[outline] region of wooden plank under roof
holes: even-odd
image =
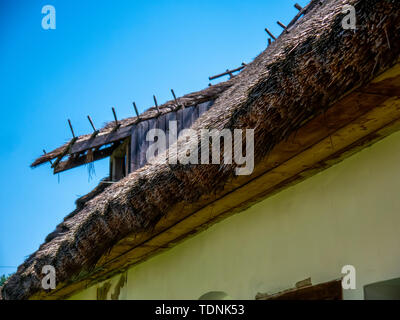
[[[134,171],[142,167],[147,163],[146,156],[146,152],[149,146],[149,142],[145,140],[148,130],[158,128],[167,131],[169,130],[169,121],[177,120],[178,132],[191,126],[199,116],[211,108],[213,102],[209,101],[193,106],[184,108],[161,115],[155,118],[151,118],[132,125],[116,129],[112,132],[94,136],[92,139],[74,142],[66,147],[64,152],[57,158],[57,162],[53,164],[54,174],[60,173],[79,166],[106,158],[112,155],[113,151],[120,145],[122,141],[131,136],[132,136],[130,157],[131,161],[130,168],[130,172]],[[69,154],[68,160],[62,161],[60,160]],[[112,144],[111,146],[103,149],[101,147]],[[85,153],[92,152],[90,157]]]
[[[60,158],[57,163],[61,161],[64,156],[75,153],[79,153],[124,139],[130,135],[130,128],[138,123],[152,119],[178,110],[182,108],[193,106],[201,107],[203,103],[216,100],[223,92],[232,86],[232,81],[225,81],[199,91],[190,93],[178,98],[174,95],[174,100],[169,101],[158,107],[158,112],[155,107],[149,109],[137,116],[124,119],[118,121],[119,126],[116,130],[115,121],[107,124],[102,129],[96,130],[90,117],[88,118],[91,125],[95,132],[91,134],[82,135],[76,137],[71,149],[66,149],[69,143],[63,145],[37,158],[31,165],[32,168],[48,162],[54,159]]]

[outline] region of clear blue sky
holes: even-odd
[[[96,176],[89,182],[87,168],[81,167],[65,172],[58,177],[53,175],[48,164],[32,170],[29,165],[45,148],[48,152],[72,138],[67,123],[69,117],[72,121],[76,135],[90,133],[91,129],[86,117],[90,114],[97,127],[112,119],[111,107],[115,105],[119,119],[134,115],[132,100],[143,111],[152,105],[152,95],[156,93],[159,103],[169,100],[171,87],[179,96],[208,86],[208,77],[253,60],[267,45],[266,26],[277,35],[283,30],[275,23],[279,20],[286,24],[297,14],[293,0],[165,0],[161,1],[109,0],[0,0],[0,100],[2,124],[0,130],[2,145],[0,149],[1,190],[0,197],[0,275],[14,272],[17,268],[8,266],[17,266],[43,242],[45,238],[65,216],[75,208],[74,200],[90,191],[108,172],[108,159],[95,163]],[[48,3],[56,8],[56,30],[43,30],[41,8]],[[303,7],[308,1],[297,0]]]

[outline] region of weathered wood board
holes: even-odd
[[[147,163],[146,158],[146,152],[150,145],[150,142],[146,140],[146,136],[150,129],[160,129],[164,131],[166,135],[166,147],[169,148],[169,143],[168,136],[171,128],[169,127],[170,121],[177,121],[177,129],[178,133],[184,129],[190,128],[193,123],[205,112],[210,109],[213,103],[212,100],[195,106],[189,107],[168,113],[155,118],[144,121],[131,127],[131,149],[130,160],[131,158],[130,173],[142,167]]]

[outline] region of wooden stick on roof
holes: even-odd
[[[277,24],[282,27],[286,32],[287,30],[287,26],[282,23],[283,22],[277,21]]]
[[[173,96],[175,103],[178,108],[179,104],[177,100],[176,96],[173,89],[171,89],[171,92]],[[182,107],[184,108],[183,104]]]
[[[75,140],[75,136],[74,132],[70,119],[68,119],[69,126],[73,137]]]
[[[74,136],[64,149],[62,153],[58,156],[56,160],[51,166],[51,168],[57,168],[58,165],[65,155],[67,155],[70,151],[72,146],[76,141],[78,138]]]
[[[94,132],[96,132],[97,131],[92,120],[90,116],[88,115],[87,117],[92,127]]]
[[[213,80],[221,77],[226,75],[230,75],[230,77],[233,77],[233,73],[236,72],[240,71],[246,67],[246,63],[243,62],[241,66],[235,69],[231,70],[227,69],[226,72],[213,76],[209,77],[209,80]]]
[[[93,133],[91,137],[91,139],[98,135],[99,131],[99,130],[96,129],[92,120],[90,116],[88,115],[87,117],[92,127],[94,132]]]
[[[114,107],[112,107],[112,110],[116,126],[117,129],[120,125],[117,118],[116,112]]]
[[[270,32],[268,28],[265,28],[265,30],[270,37],[274,40],[276,40],[276,37]]]
[[[160,112],[158,105],[157,100],[155,95],[153,95],[153,97],[156,109],[157,109],[158,114],[159,116]]]
[[[313,3],[311,2],[308,4],[303,8],[298,4],[297,3],[294,5],[297,10],[298,8],[299,12],[297,14],[287,26],[287,29],[289,29],[298,21],[300,17],[304,15],[312,8],[311,4]]]
[[[139,117],[140,119],[140,116],[135,102],[133,102],[133,106],[136,114],[138,119]]]
[[[48,154],[47,153],[44,148],[43,151],[44,155]],[[51,159],[50,161],[49,159],[50,164],[52,165],[53,164]]]
[[[52,168],[56,168],[57,166],[65,155],[69,153],[72,146],[78,139],[75,135],[70,119],[68,119],[69,126],[71,130],[73,137],[69,143],[67,144],[62,153],[58,156],[56,160],[51,166]]]
[[[294,7],[300,11],[303,9],[297,2],[294,6]]]

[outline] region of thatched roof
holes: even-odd
[[[399,61],[400,43],[396,41],[400,30],[400,4],[398,0],[313,0],[311,4],[311,10],[293,26],[289,33],[284,33],[251,63],[236,77],[231,80],[232,85],[218,97],[212,109],[201,116],[192,127],[197,130],[201,128],[255,128],[255,165],[259,165],[274,146],[299,128],[308,120],[322,113],[346,93],[367,83],[377,75]],[[43,265],[53,265],[57,271],[57,282],[71,284],[79,278],[90,276],[96,263],[104,253],[124,237],[150,229],[163,217],[169,214],[175,206],[195,204],[201,198],[216,192],[235,180],[235,165],[186,165],[148,164],[84,202],[62,222],[44,244],[24,262],[2,288],[2,294],[4,299],[26,299],[41,291],[41,269]],[[342,9],[344,4],[356,5],[358,31],[342,30]]]

